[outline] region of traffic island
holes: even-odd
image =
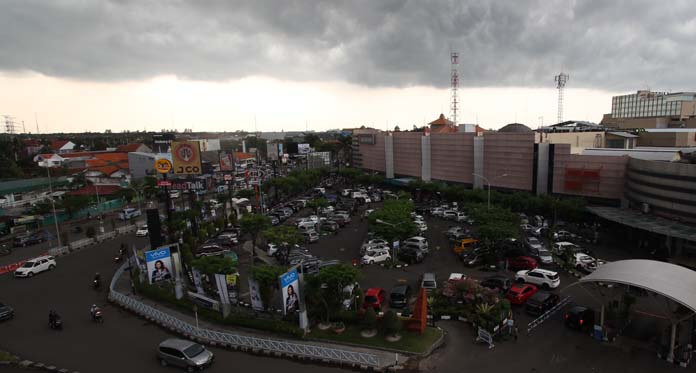
[[[416,332],[404,331],[400,333],[401,338],[390,342],[391,336],[384,333],[377,332],[373,337],[367,338],[362,335],[362,328],[358,326],[347,326],[343,332],[338,334],[330,330],[313,329],[307,336],[308,339],[314,340],[345,344],[355,346],[376,348],[391,351],[396,351],[408,354],[426,355],[435,348],[444,336],[443,329],[429,327],[425,329],[424,333],[420,334]]]

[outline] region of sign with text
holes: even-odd
[[[170,183],[170,189],[177,190],[205,190],[206,188],[205,182],[202,180],[188,181],[184,181],[172,180]]]
[[[156,159],[154,166],[156,171],[159,173],[165,174],[170,172],[173,166],[171,162],[167,159],[158,159],[157,161]]]
[[[145,252],[146,265],[150,284],[165,280],[171,280],[172,278],[171,272],[172,266],[172,261],[169,247],[163,247],[158,249]]]
[[[201,174],[202,170],[200,150],[199,143],[195,141],[172,141],[171,148],[173,163],[174,174],[180,175],[185,174]]]
[[[300,303],[299,282],[299,278],[296,268],[280,276],[280,281],[283,304],[283,311],[285,315],[293,313],[299,309]]]
[[[168,187],[172,185],[171,181],[167,180],[158,180],[157,182],[157,186],[162,187]]]

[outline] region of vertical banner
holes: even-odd
[[[199,142],[195,141],[173,141],[171,144],[171,149],[173,164],[173,171],[175,175],[190,174],[201,174],[202,170]]]
[[[234,170],[234,163],[231,154],[224,154],[220,159],[221,165],[221,171],[230,171]]]
[[[192,272],[194,285],[198,294],[203,294],[204,296],[205,292],[202,285],[202,277],[201,272],[194,268],[193,267]]]
[[[259,285],[257,281],[253,279],[249,278],[248,282],[251,301],[252,309],[256,311],[263,311],[264,307],[260,292]]]
[[[285,315],[293,313],[300,309],[299,278],[296,268],[280,276],[280,282],[283,305],[283,310]]]
[[[172,280],[172,262],[170,250],[168,247],[163,247],[158,249],[145,252],[146,265],[147,269],[148,277],[150,284],[165,280]]]
[[[237,288],[239,273],[235,273],[233,274],[227,274],[225,277],[227,287],[228,299],[232,305],[236,305],[238,302],[238,288]]]
[[[230,304],[230,303],[227,290],[226,278],[225,274],[216,274],[214,275],[221,303],[224,304]]]

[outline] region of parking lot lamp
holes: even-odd
[[[474,176],[479,177],[483,179],[487,184],[487,190],[488,188],[487,195],[487,209],[490,210],[490,200],[491,186],[491,182],[484,176],[479,174],[473,173],[471,174]],[[505,173],[504,174],[494,177],[493,180],[495,180],[502,177],[509,176],[507,175],[509,174]]]

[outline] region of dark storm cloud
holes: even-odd
[[[288,80],[341,80],[368,86],[402,86],[423,85],[442,87],[449,86],[449,51],[459,51],[462,86],[553,86],[553,76],[563,69],[571,75],[571,86],[627,90],[647,87],[666,90],[695,89],[696,79],[694,44],[696,37],[696,9],[691,1],[518,1],[408,1],[386,0],[352,1],[135,1],[51,1],[7,0],[0,5],[0,71],[34,71],[52,76],[102,81],[139,79],[171,73],[188,79],[225,80],[260,74]]]

